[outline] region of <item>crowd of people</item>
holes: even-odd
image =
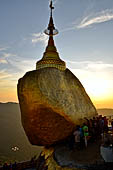
[[[101,138],[103,141],[104,139],[105,134],[107,134],[109,129],[108,126],[108,121],[105,115],[103,118],[102,115],[100,115],[96,117],[92,117],[94,118],[92,119],[83,118],[85,119],[83,124],[82,126],[78,125],[76,127],[75,131],[73,133],[75,142],[74,146],[78,149],[82,148],[83,146],[87,147],[88,145],[88,141],[90,141],[94,142],[98,139]],[[113,120],[111,120],[111,126],[113,130]]]
[[[29,169],[30,168],[34,168],[36,165],[36,155],[32,157],[30,161],[28,161],[17,163],[16,161],[13,163],[10,162],[10,163],[5,162],[2,168],[2,170],[20,170],[28,168]]]
[[[8,164],[6,161],[3,166],[3,170],[16,170],[17,168],[17,163],[15,161],[12,165],[12,163]]]

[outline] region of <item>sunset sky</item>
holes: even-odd
[[[53,0],[55,8],[53,16],[54,16],[55,27],[59,30],[59,34],[54,37],[56,46],[60,56],[66,63],[68,68],[78,77],[94,104],[98,108],[113,108],[113,0]],[[34,70],[36,66],[36,61],[43,57],[43,53],[47,44],[48,36],[43,34],[43,30],[47,28],[49,17],[49,0],[0,0],[0,102],[7,102],[11,101],[14,102],[18,102],[17,95],[17,85],[18,79],[24,75],[26,71]]]

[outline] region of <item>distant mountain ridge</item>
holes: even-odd
[[[19,104],[16,102],[0,102],[0,104]]]
[[[97,112],[100,114],[105,115],[113,115],[113,109],[111,108],[97,108]],[[7,103],[0,102],[0,106],[3,105],[11,105],[9,104],[15,105],[13,104],[19,105],[19,103],[13,102],[5,102]],[[1,111],[1,107],[0,109]],[[19,114],[20,114],[20,113],[19,112]]]
[[[113,109],[109,108],[99,108],[101,109],[97,109],[97,112],[102,115],[105,116],[113,116]]]

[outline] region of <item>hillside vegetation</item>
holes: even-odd
[[[41,151],[41,147],[36,146],[32,146],[29,142],[26,136],[22,126],[21,123],[21,116],[19,106],[17,103],[0,103],[0,164],[4,162],[4,161],[8,161],[8,162],[16,160],[18,161],[22,161],[31,159],[31,157],[35,155],[39,155],[40,151]],[[16,150],[15,148],[16,146]]]

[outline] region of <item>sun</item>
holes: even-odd
[[[77,76],[85,89],[87,93],[91,99],[92,100],[97,102],[108,101],[112,99],[113,99],[113,79],[112,75],[108,72],[96,70],[94,71],[82,69],[72,69],[71,71]]]
[[[102,100],[111,96],[111,90],[110,92],[111,86],[111,85],[109,81],[101,77],[97,78],[98,77],[94,78],[94,76],[92,79],[86,80],[88,81],[84,83],[85,87],[86,90],[90,97],[96,100]]]

